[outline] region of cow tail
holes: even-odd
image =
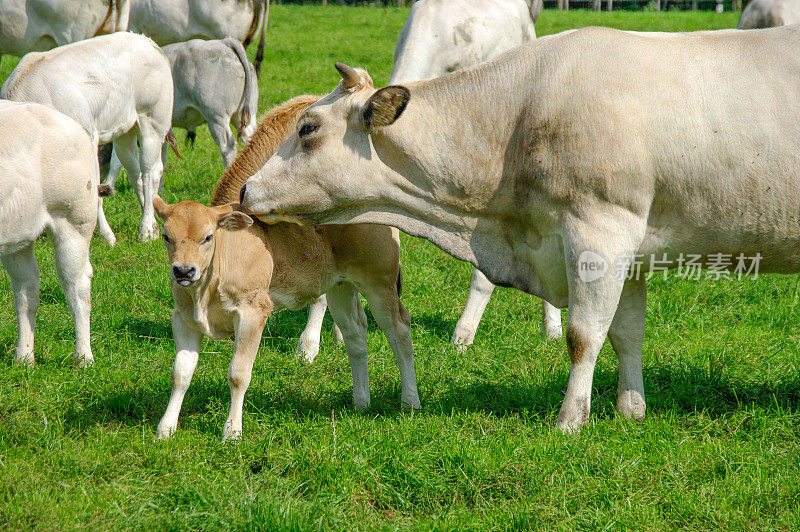
[[[237,136],[241,136],[243,128],[251,122],[254,118],[258,103],[251,97],[254,91],[250,90],[252,85],[257,83],[257,79],[254,79],[252,68],[243,45],[235,39],[231,38],[227,38],[222,41],[235,53],[244,70],[244,88],[241,100],[239,106],[240,111],[239,128],[237,132]]]
[[[169,145],[173,151],[176,156],[180,159],[183,159],[178,149],[177,145],[177,141],[173,132],[171,128],[170,128],[165,136],[165,140]]]
[[[260,77],[260,69],[264,54],[265,35],[268,23],[269,13],[269,6],[270,0],[265,0],[265,5],[262,25],[261,26],[261,33],[259,43],[257,49],[254,65],[257,77]]]

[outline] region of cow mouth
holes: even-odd
[[[186,277],[184,278],[176,278],[176,282],[181,286],[184,287],[188,286],[194,282],[191,278]]]

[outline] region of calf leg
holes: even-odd
[[[164,134],[159,134],[148,122],[140,118],[139,127],[140,135],[139,139],[140,147],[139,161],[142,170],[143,208],[143,215],[139,230],[139,240],[144,241],[151,241],[157,239],[159,235],[159,226],[155,219],[153,200],[157,194],[158,187],[162,176],[164,167],[161,160],[161,150],[164,138]]]
[[[15,361],[23,364],[34,365],[34,334],[36,315],[39,304],[39,271],[34,252],[34,244],[31,243],[15,253],[0,256],[0,260],[9,275],[11,288],[14,294],[14,299],[18,329],[18,335]]]
[[[473,268],[473,273],[468,298],[463,312],[457,323],[450,342],[459,346],[463,349],[473,344],[474,338],[482,316],[494,290],[495,285],[491,283],[485,275],[476,268]]]
[[[208,123],[209,132],[213,139],[220,149],[224,165],[226,168],[232,164],[236,157],[236,139],[229,126],[230,120],[219,120],[213,117]]]
[[[562,335],[561,310],[542,299],[543,308],[541,329],[547,340],[558,340]]]
[[[171,395],[165,412],[158,425],[157,432],[157,439],[167,439],[176,431],[179,414],[186,392],[189,386],[198,361],[202,337],[201,333],[187,325],[177,312],[173,312],[172,319],[172,327],[176,353],[173,368]]]
[[[358,410],[363,410],[369,408],[370,404],[367,337],[367,320],[358,293],[353,285],[349,283],[340,283],[326,293],[328,306],[335,321],[341,329],[351,367],[353,383],[353,397],[354,407]]]
[[[300,337],[297,348],[298,353],[307,363],[312,363],[319,352],[321,330],[325,313],[327,306],[326,296],[324,294],[319,297],[310,303],[308,319],[306,327]]]
[[[242,417],[244,397],[251,381],[252,369],[267,317],[253,313],[240,314],[236,328],[235,349],[228,371],[228,378],[231,394],[231,404],[229,414],[223,428],[223,440],[241,439],[242,429]]]
[[[388,283],[391,288],[375,287],[366,287],[362,292],[370,306],[373,316],[385,335],[395,355],[401,378],[401,404],[403,408],[419,409],[421,407],[418,395],[410,329],[410,316],[400,300],[392,283]]]
[[[55,249],[55,264],[61,287],[65,294],[68,307],[74,321],[75,333],[75,345],[74,362],[79,366],[88,366],[95,363],[90,343],[91,283],[93,273],[89,258],[89,247],[93,224],[75,227],[68,220],[55,220],[50,231],[50,235]]]
[[[644,280],[631,279],[625,283],[618,307],[610,328],[608,335],[619,361],[619,373],[617,407],[618,412],[624,416],[639,419],[644,417],[646,409],[642,370],[642,351],[645,329],[646,299],[646,284]]]

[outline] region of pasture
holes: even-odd
[[[360,414],[352,409],[350,368],[343,348],[334,345],[330,317],[326,318],[321,351],[313,366],[302,363],[293,352],[307,312],[281,312],[268,322],[245,404],[243,442],[223,445],[220,432],[230,403],[226,372],[233,348],[232,341],[205,341],[174,439],[154,443],[155,428],[168,402],[174,346],[170,326],[172,303],[164,245],[135,241],[140,212],[130,186],[120,178],[118,195],[105,201],[106,214],[120,242],[112,249],[96,236],[92,247],[93,281],[92,343],[97,364],[86,371],[72,367],[73,328],[54,270],[52,249],[43,238],[36,248],[42,275],[35,369],[11,365],[16,334],[12,294],[4,273],[0,279],[0,527],[15,529],[396,529],[486,530],[519,528],[794,529],[800,527],[799,277],[771,276],[740,280],[651,279],[643,360],[648,414],[641,424],[615,416],[617,360],[607,344],[597,366],[590,423],[577,435],[565,436],[554,428],[569,369],[564,341],[546,342],[539,332],[540,303],[517,290],[497,289],[471,348],[460,354],[448,341],[466,299],[471,269],[422,240],[403,237],[404,303],[410,312],[422,411],[410,413],[399,410],[400,382],[393,354],[373,320],[370,324],[372,410]],[[408,13],[405,9],[272,6],[260,88],[260,111],[301,93],[323,94],[339,83],[334,60],[367,68],[378,87],[389,79],[395,39]],[[539,17],[538,35],[591,24],[629,29],[675,31],[735,27],[739,14],[690,13],[562,12],[547,10]],[[165,200],[208,200],[222,169],[218,148],[203,127],[193,151],[181,143],[183,161],[171,156],[167,167]],[[5,55],[0,64],[0,79],[5,80],[18,60]]]

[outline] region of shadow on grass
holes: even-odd
[[[412,325],[416,325],[428,330],[430,334],[446,342],[449,342],[457,323],[453,320],[444,318],[444,315],[441,311],[436,313],[425,313],[412,316]]]
[[[673,368],[662,366],[649,370],[646,380],[648,411],[651,415],[670,412],[680,415],[702,411],[707,416],[714,418],[724,417],[740,409],[755,406],[766,409],[780,408],[796,413],[800,407],[800,376],[770,384],[735,380],[695,368]],[[452,412],[479,412],[498,417],[522,414],[543,418],[556,416],[567,384],[567,372],[558,372],[543,386],[532,387],[521,385],[478,382],[452,387],[434,397],[422,397],[423,409],[419,415],[447,415]],[[107,394],[92,392],[96,396],[85,398],[91,407],[65,413],[65,423],[74,429],[84,431],[94,425],[114,423],[132,426],[145,422],[155,427],[166,407],[170,391],[168,384],[159,390],[129,390]],[[264,415],[277,414],[294,416],[298,419],[328,418],[332,413],[343,414],[352,412],[352,392],[350,388],[318,395],[299,388],[286,388],[268,391],[252,385],[247,394],[246,409]],[[182,418],[208,412],[210,405],[222,405],[226,413],[231,399],[226,381],[197,379],[189,389],[181,413]],[[595,417],[605,419],[615,416],[617,371],[597,371],[594,382],[592,412]],[[372,386],[372,407],[363,415],[389,417],[403,415],[399,405],[400,385],[396,383],[383,386]]]

